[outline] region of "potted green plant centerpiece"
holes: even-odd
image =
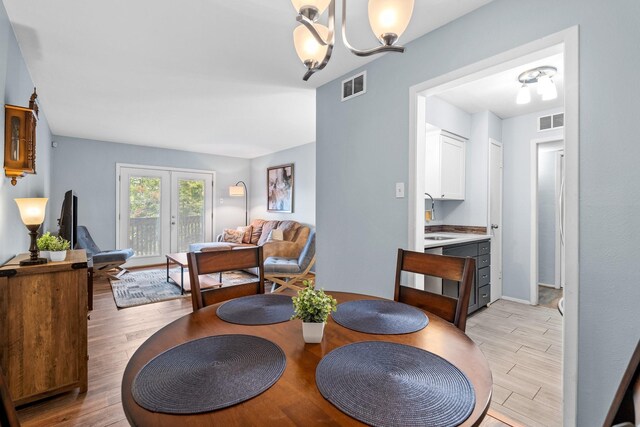
[[[50,232],[47,232],[37,239],[37,246],[41,256],[42,257],[50,260],[50,253],[49,253],[51,246],[56,239],[56,236],[51,235]]]
[[[70,249],[70,242],[61,237],[54,237],[54,241],[52,241],[49,247],[49,253],[52,261],[64,261],[66,257],[66,251]]]
[[[293,298],[294,314],[292,319],[301,319],[303,323],[303,337],[305,342],[310,343],[321,343],[325,324],[330,313],[337,310],[337,301],[329,295],[325,294],[322,289],[316,290],[313,285],[313,281],[304,281],[305,288],[299,291],[297,296]]]

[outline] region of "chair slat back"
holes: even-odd
[[[475,260],[471,258],[463,258],[408,251],[399,248],[397,264],[394,300],[418,307],[428,311],[452,323],[461,330],[465,332],[469,301],[475,273]],[[420,274],[459,282],[459,298],[454,298],[401,285],[401,277],[402,271]]]
[[[17,413],[9,392],[8,386],[3,375],[2,371],[0,371],[0,426],[15,427],[19,427],[20,425]]]
[[[613,402],[608,413],[603,426],[608,427],[619,424],[626,423],[630,423],[634,425],[640,425],[640,340],[637,341],[636,347],[629,364],[623,376],[618,389],[614,397]]]
[[[207,252],[190,252],[187,257],[190,278],[193,310],[196,311],[206,306],[239,297],[264,293],[264,277],[262,253],[262,247],[251,247],[241,249]],[[208,289],[202,289],[200,285],[200,275],[224,272],[228,271],[249,269],[257,267],[259,280],[241,284]]]

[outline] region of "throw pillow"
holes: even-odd
[[[252,230],[252,226],[240,226],[235,230],[240,231],[244,233],[242,241],[242,243],[247,244],[251,243]]]
[[[235,230],[231,229],[224,229],[223,234],[223,241],[226,242],[233,243],[237,243],[241,244],[243,242],[243,238],[245,233],[242,231]]]
[[[280,229],[274,229],[269,232],[269,234],[266,242],[283,241],[283,231]]]

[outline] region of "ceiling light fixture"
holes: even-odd
[[[292,4],[298,13],[296,20],[301,24],[294,31],[293,35],[295,49],[300,59],[307,68],[303,80],[307,81],[314,73],[325,68],[331,57],[335,41],[335,0],[292,0]],[[355,55],[363,57],[385,52],[404,52],[404,47],[394,44],[407,28],[413,12],[414,0],[369,0],[368,7],[369,22],[372,30],[382,46],[364,50],[357,49],[350,45],[347,38],[346,16],[347,0],[342,0],[342,39],[345,46]],[[328,26],[317,23],[318,19],[328,7]]]
[[[520,105],[529,103],[531,100],[529,85],[533,84],[537,84],[536,91],[538,95],[541,95],[543,101],[556,99],[558,95],[556,86],[552,79],[552,78],[557,72],[557,68],[549,66],[541,66],[524,72],[519,75],[518,80],[522,85],[519,91],[515,102]]]

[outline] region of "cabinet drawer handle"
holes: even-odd
[[[484,279],[488,277],[488,275],[483,275],[482,278]]]
[[[482,260],[482,263],[486,263],[489,261],[487,260]]]
[[[482,252],[483,251],[488,250],[488,247],[481,247]]]
[[[482,298],[487,298],[488,296],[488,294],[484,294],[483,293]]]
[[[445,196],[445,194],[442,194],[441,197],[444,198]]]

